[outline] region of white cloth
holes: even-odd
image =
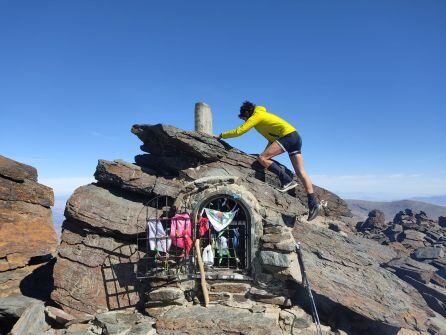
[[[202,257],[204,265],[211,266],[214,264],[214,254],[212,248],[213,247],[209,244],[204,248]]]
[[[165,231],[160,220],[147,220],[148,228],[148,232],[149,246],[151,250],[156,250],[166,252],[170,249],[171,244],[171,240],[170,236],[166,235]]]
[[[220,236],[217,241],[217,251],[220,256],[228,255],[228,247],[227,238],[224,236]]]
[[[219,232],[228,226],[233,220],[238,210],[233,210],[229,212],[223,212],[207,208],[205,208],[206,213],[208,218],[214,229],[218,232]]]

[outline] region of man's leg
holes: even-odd
[[[294,169],[297,175],[302,182],[306,190],[308,199],[308,206],[310,211],[308,219],[311,220],[317,216],[319,208],[318,207],[318,202],[316,197],[314,193],[314,190],[312,182],[305,170],[304,167],[303,157],[302,154],[296,154],[289,157],[291,161]]]
[[[261,165],[265,168],[268,168],[273,162],[271,158],[280,154],[284,152],[283,148],[276,142],[273,142],[265,148],[265,150],[259,155],[257,159]]]
[[[260,154],[257,159],[260,164],[265,168],[269,170],[278,176],[280,181],[283,186],[292,182],[293,178],[286,173],[278,164],[271,160],[271,158],[280,154],[284,152],[284,149],[275,141],[268,146],[263,153]]]
[[[307,192],[307,194],[311,194],[314,193],[313,185],[311,180],[304,168],[304,165],[303,158],[302,154],[296,154],[291,156],[290,155],[290,159],[296,174],[302,182]]]

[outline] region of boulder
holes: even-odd
[[[0,155],[0,176],[4,178],[19,182],[22,182],[26,180],[37,182],[37,170],[33,167],[10,159],[6,157]]]
[[[444,251],[443,247],[422,247],[424,248],[419,248],[414,251],[411,255],[412,258],[422,261],[428,259],[432,259],[443,258],[445,254]]]
[[[420,226],[417,224],[417,220],[414,214],[410,209],[406,209],[405,211],[401,211],[396,214],[393,220],[394,225],[395,224],[400,224],[405,229],[416,229]]]
[[[38,300],[33,298],[27,297],[20,294],[16,294],[6,297],[0,298],[0,318],[19,318],[23,313],[29,305],[35,302],[38,302]]]
[[[17,321],[28,307],[35,302],[39,303],[39,301],[35,299],[18,294],[14,294],[7,297],[0,298],[0,334],[5,334],[9,332]]]
[[[178,196],[180,190],[183,185],[181,182],[173,178],[166,178],[145,172],[143,167],[120,160],[111,161],[99,160],[95,175],[96,180],[104,184],[114,187],[118,187],[128,191],[142,194],[148,196],[155,194],[160,194],[167,195],[174,198]]]
[[[75,320],[75,317],[71,315],[60,309],[56,308],[52,306],[48,306],[46,307],[45,308],[45,312],[47,317],[52,320],[58,324],[63,326],[64,325],[71,321]]]
[[[401,258],[396,258],[388,262],[383,264],[384,267],[392,269],[395,274],[400,277],[408,276],[417,280],[424,283],[429,283],[432,278],[437,270],[436,268],[428,264],[418,262],[410,258],[405,257]]]
[[[33,302],[28,306],[12,329],[9,335],[34,335],[47,330],[51,328],[46,322],[43,302]]]
[[[0,245],[0,271],[7,271],[26,266],[31,258],[51,254],[55,252],[57,241],[57,237],[52,220],[51,209],[42,206],[21,201],[8,201],[0,200],[0,219],[2,223],[0,227],[0,239],[2,242]]]
[[[414,230],[404,230],[402,237],[404,239],[406,239],[416,241],[424,241],[425,235],[424,233]]]
[[[4,178],[0,178],[0,199],[6,201],[19,201],[32,204],[40,205],[48,208],[54,205],[54,197],[53,192],[51,188],[30,180],[25,180],[21,182],[12,181],[12,180]]]
[[[37,172],[35,168],[9,159],[0,155],[0,291],[0,298],[20,292],[23,279],[31,274],[36,268],[36,264],[43,263],[49,260],[55,252],[57,245],[57,235],[54,228],[50,206],[54,205],[54,198],[52,189],[37,182]]]
[[[144,226],[145,215],[144,208],[144,198],[136,195],[130,195],[120,194],[114,191],[97,185],[92,184],[77,188],[66,204],[65,214],[68,219],[80,222],[84,225],[95,231],[110,235],[132,235],[136,234],[138,225]]]
[[[363,231],[376,229],[380,230],[385,229],[386,225],[385,220],[385,216],[383,212],[375,209],[369,212],[368,217],[365,222],[361,225],[360,229]]]

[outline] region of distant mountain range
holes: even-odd
[[[408,208],[415,212],[424,211],[429,218],[436,219],[440,216],[446,216],[446,207],[415,200],[404,200],[385,202],[372,201],[348,199],[344,199],[348,205],[353,214],[359,218],[357,219],[363,220],[367,217],[369,212],[374,209],[378,209],[384,213],[386,221],[392,221],[396,213],[407,208]]]
[[[411,199],[413,200],[416,200],[424,202],[442,206],[446,206],[446,195],[439,195],[437,196],[421,197],[417,197]]]

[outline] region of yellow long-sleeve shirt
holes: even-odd
[[[221,133],[221,138],[228,138],[237,137],[243,134],[249,130],[253,127],[271,143],[280,138],[296,130],[293,126],[278,116],[274,114],[267,112],[266,108],[262,106],[256,106],[253,113],[243,124],[236,128],[232,130]]]

